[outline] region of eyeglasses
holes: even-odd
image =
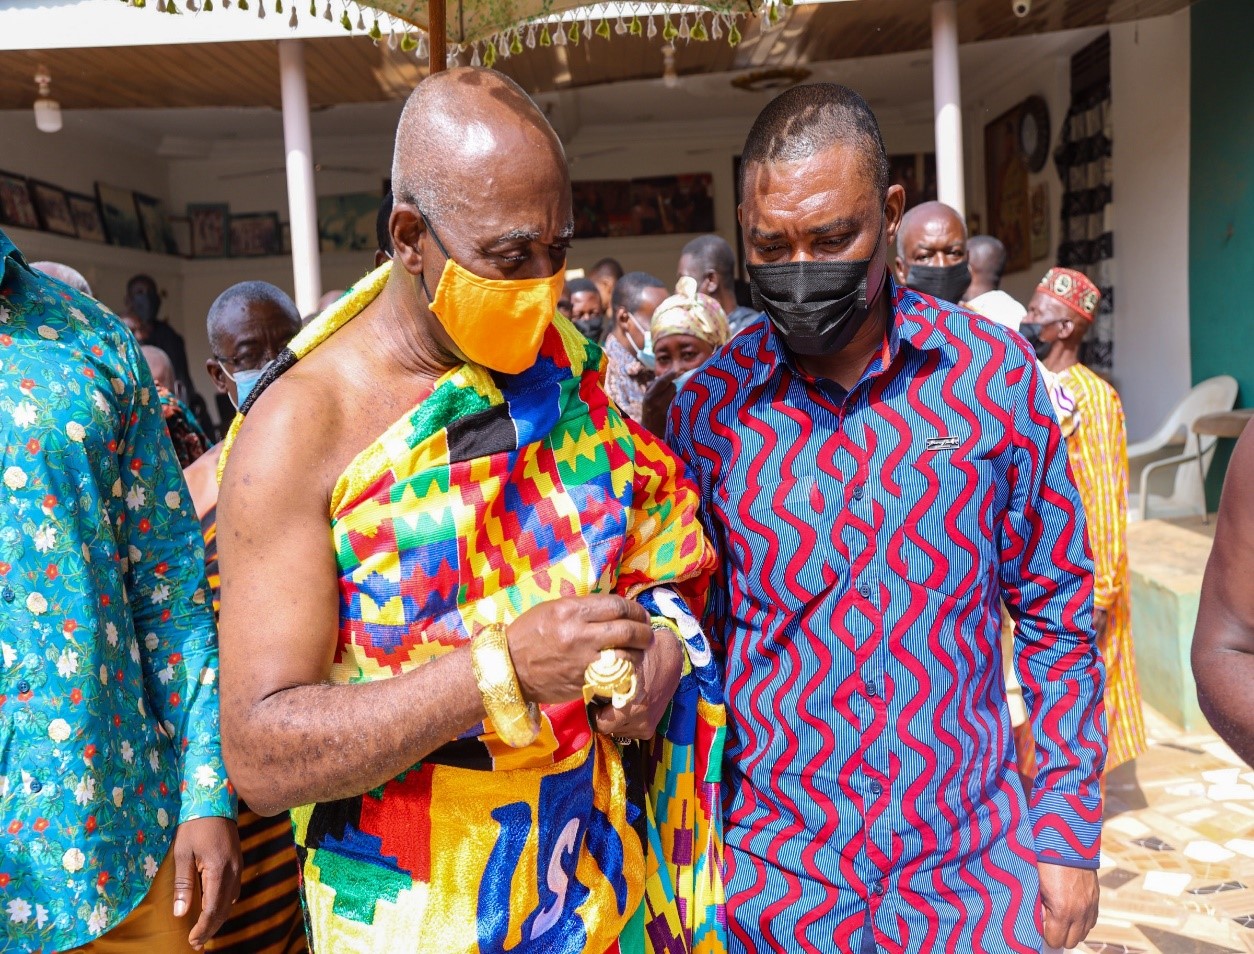
[[[263,367],[276,359],[277,353],[272,349],[268,348],[259,353],[245,352],[230,356],[212,354],[213,359],[226,370],[227,365],[231,365],[235,372],[246,370],[253,370]],[[284,342],[283,347],[286,348],[288,342]]]

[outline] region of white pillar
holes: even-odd
[[[301,40],[285,39],[278,42],[291,241],[296,305],[302,316],[315,313],[322,292],[309,106],[304,52]]]
[[[956,0],[934,0],[932,8],[933,43],[933,75],[938,199],[966,216],[960,82],[959,44]]]

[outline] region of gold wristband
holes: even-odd
[[[512,748],[521,748],[533,742],[538,736],[540,729],[540,715],[538,705],[524,701],[509,651],[506,624],[496,623],[482,628],[471,642],[472,668],[486,713],[500,739]]]

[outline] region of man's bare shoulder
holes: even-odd
[[[239,428],[223,474],[223,489],[236,480],[250,487],[255,482],[290,484],[292,489],[313,497],[329,499],[334,477],[328,474],[328,463],[340,441],[344,419],[342,402],[338,400],[333,380],[304,365],[303,360],[274,381],[255,401]]]

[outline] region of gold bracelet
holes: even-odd
[[[500,739],[512,748],[521,748],[531,743],[538,737],[540,729],[540,714],[538,705],[524,701],[509,651],[506,624],[496,623],[482,628],[471,642],[472,667],[486,713]]]

